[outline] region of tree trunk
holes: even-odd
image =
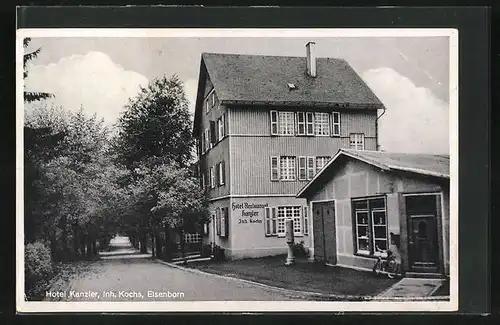
[[[97,251],[97,243],[96,239],[93,239],[92,242],[92,252],[94,256],[96,256],[98,252]]]
[[[171,245],[169,238],[169,228],[167,224],[165,224],[164,227],[164,237],[165,249],[164,260],[167,261],[171,261],[172,258]]]
[[[78,229],[76,224],[73,224],[73,253],[75,257],[75,259],[77,259],[79,254],[78,255],[79,242]]]
[[[152,257],[153,257],[157,256],[154,254],[156,253],[155,250],[155,238],[154,229],[151,229],[153,230],[149,233],[151,238],[152,252]]]
[[[157,228],[155,228],[154,232],[155,236],[156,250],[156,257],[158,258],[162,258],[162,242],[159,229]]]
[[[147,240],[146,233],[142,233],[141,235],[140,242],[140,252],[143,254],[147,254]]]
[[[87,257],[89,260],[92,256],[92,238],[90,234],[88,234],[87,237],[86,248],[87,246]]]

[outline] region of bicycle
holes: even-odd
[[[381,256],[377,256],[377,261],[373,267],[373,273],[377,275],[381,274],[381,273],[385,272],[390,279],[394,278],[395,276],[399,274],[399,264],[396,260],[396,256],[390,249],[386,250],[383,250],[376,246],[376,251],[382,253],[386,253],[388,257],[384,260]]]

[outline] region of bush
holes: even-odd
[[[40,241],[36,241],[36,242],[25,245],[25,281],[27,285],[32,285],[39,281],[47,278],[51,275],[53,271],[53,267],[51,259],[51,253],[50,248]]]
[[[308,250],[305,246],[304,240],[299,243],[294,243],[292,248],[295,257],[301,257],[308,256],[309,251]]]

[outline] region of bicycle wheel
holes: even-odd
[[[378,260],[377,261],[373,267],[372,272],[377,275],[381,273],[382,269],[382,262],[380,259]]]

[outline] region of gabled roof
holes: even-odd
[[[330,159],[321,171],[307,184],[298,192],[297,197],[304,197],[313,184],[323,177],[325,173],[344,157],[361,161],[386,171],[393,171],[406,172],[423,175],[449,179],[450,160],[449,155],[417,154],[401,153],[393,153],[378,151],[372,151],[345,149],[340,149],[334,157]]]
[[[306,57],[298,57],[228,54],[213,53],[202,53],[196,108],[196,113],[202,109],[203,93],[207,75],[214,86],[218,98],[222,104],[265,105],[315,107],[346,107],[350,109],[382,109],[383,106],[379,99],[345,60],[333,58],[317,58],[317,76],[313,78],[306,74]],[[288,87],[291,83],[296,87]]]
[[[308,76],[306,72],[306,57],[296,57],[251,55],[203,53],[202,57],[218,97],[222,103],[238,103],[242,102],[263,103],[303,103],[334,104],[355,104],[381,106],[381,102],[345,60],[332,58],[317,58],[317,76],[313,78]],[[291,91],[287,84],[292,84],[297,87]]]

